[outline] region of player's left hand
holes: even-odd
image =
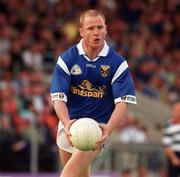
[[[71,135],[69,131],[71,126],[76,120],[77,119],[71,119],[73,120],[69,120],[69,122],[67,124],[64,128],[66,134],[66,138],[69,144],[71,144],[71,146],[73,146],[71,141],[70,138]]]
[[[103,148],[103,147],[105,143],[105,142],[109,136],[110,135],[110,131],[108,129],[106,124],[99,124],[99,125],[102,130],[102,135],[100,139],[96,142],[96,147],[95,145],[94,151],[99,149]]]

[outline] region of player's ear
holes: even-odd
[[[81,27],[79,27],[79,32],[81,37],[85,36],[84,35],[83,28]]]

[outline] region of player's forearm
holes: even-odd
[[[66,126],[70,119],[69,117],[68,110],[66,105],[67,104],[60,100],[55,100],[54,103],[54,108],[58,117],[63,124],[65,126]]]
[[[110,134],[114,128],[117,127],[117,126],[122,119],[124,117],[127,110],[127,103],[119,102],[121,103],[117,103],[113,112],[110,119],[107,124],[107,128],[109,132]]]
[[[170,147],[166,147],[165,150],[166,153],[169,159],[172,159],[170,160],[177,158],[176,154],[172,151]]]

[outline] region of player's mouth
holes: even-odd
[[[95,40],[94,38],[94,43],[99,43],[100,41],[99,37],[98,39],[97,37]]]

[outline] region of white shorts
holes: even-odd
[[[70,153],[72,153],[77,149],[73,147],[72,148],[71,144],[69,144],[66,138],[65,129],[64,131],[64,126],[61,121],[59,121],[58,128],[57,136],[56,140],[57,146],[61,149]]]

